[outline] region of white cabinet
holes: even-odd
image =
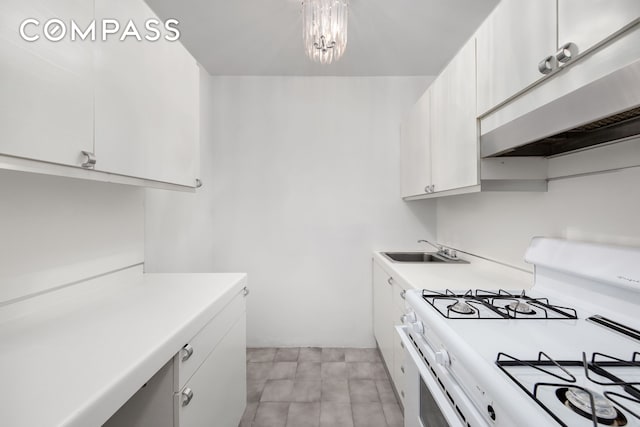
[[[373,314],[374,334],[386,365],[389,372],[393,372],[393,304],[393,278],[386,273],[376,262],[373,262]]]
[[[246,321],[243,315],[233,326],[219,344],[207,358],[177,396],[178,412],[178,427],[238,426],[245,408],[246,400]],[[187,405],[187,393],[193,393]]]
[[[402,197],[409,197],[427,193],[431,184],[431,113],[430,106],[431,100],[430,89],[427,89],[407,115],[401,124],[400,135],[401,166],[401,191]]]
[[[477,107],[478,115],[481,115],[538,80],[542,75],[536,66],[544,58],[555,53],[557,44],[556,35],[556,0],[502,0],[476,33],[477,43],[477,68],[478,88]],[[607,9],[609,2],[599,2],[608,4],[601,9]],[[582,0],[576,0],[573,2],[582,4]]]
[[[94,14],[94,0],[3,0],[0,4],[0,126],[2,133],[0,140],[0,154],[80,167],[84,159],[81,151],[93,151],[93,95],[92,42],[72,42],[67,37],[55,43],[47,40],[42,37],[42,24],[52,17],[63,17],[67,22],[72,19],[82,25],[91,21]],[[19,27],[25,18],[37,19],[41,25],[30,24],[25,27],[25,32],[29,37],[39,35],[39,40],[28,42],[20,38]]]
[[[97,160],[96,170],[188,186],[195,186],[198,170],[198,122],[199,100],[198,94],[199,72],[196,62],[179,42],[170,42],[163,39],[153,42],[141,41],[129,36],[128,40],[96,43],[95,58],[96,85],[95,92],[95,152]],[[113,18],[125,23],[131,18],[139,28],[144,28],[145,19],[156,16],[142,0],[96,0],[96,19]]]
[[[560,46],[570,42],[575,44],[580,52],[584,52],[601,41],[606,39],[621,29],[640,18],[640,1],[636,0],[558,0],[558,42]]]
[[[475,71],[476,57],[475,38],[468,41],[431,86],[431,172],[434,191],[440,192],[478,185],[478,170],[478,130],[475,100],[476,92],[476,75]]]
[[[404,370],[404,350],[395,329],[396,325],[401,324],[400,318],[404,313],[404,295],[405,289],[374,260],[373,267],[374,334],[383,358],[396,390],[401,399],[404,399],[405,380]]]
[[[175,396],[175,427],[238,426],[246,405],[246,311],[245,298],[241,292],[190,342],[192,352],[187,353],[183,350],[175,358],[178,375],[178,392]]]

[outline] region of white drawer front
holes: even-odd
[[[178,362],[179,366],[178,373],[179,380],[178,387],[180,390],[192,376],[225,335],[229,331],[240,316],[244,316],[246,304],[244,296],[240,293],[191,340],[187,344],[192,351],[191,355],[187,358],[187,353],[184,348],[178,355]]]

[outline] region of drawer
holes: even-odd
[[[244,295],[240,293],[220,312],[191,340],[187,343],[179,353],[177,358],[178,370],[178,388],[181,389],[201,365],[239,318],[245,316],[245,310],[246,304]]]

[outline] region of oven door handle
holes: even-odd
[[[408,326],[400,325],[395,327],[398,334],[403,344],[405,349],[419,373],[432,395],[435,401],[450,427],[467,427],[460,419],[454,407],[450,403],[445,394],[436,381],[427,367],[426,364],[415,348],[408,336]]]

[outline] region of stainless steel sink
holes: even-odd
[[[393,262],[410,263],[467,263],[466,261],[458,259],[459,260],[451,260],[440,256],[434,252],[385,252],[382,254]]]

